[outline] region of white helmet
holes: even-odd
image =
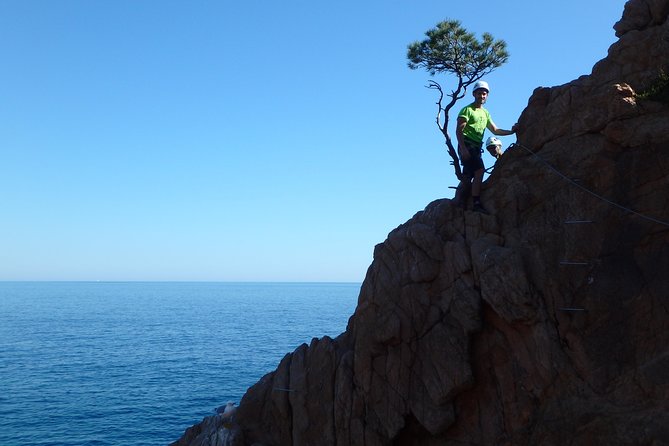
[[[486,141],[486,147],[488,147],[492,145],[499,146],[501,147],[502,143],[499,139],[494,136],[490,136]]]
[[[492,136],[487,139],[486,144],[486,148],[491,155],[496,158],[499,159],[503,154],[501,141],[497,137]]]
[[[483,89],[484,89],[488,92],[490,92],[490,89],[488,83],[485,81],[479,80],[474,84],[472,92],[482,88]]]

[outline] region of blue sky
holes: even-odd
[[[434,124],[436,95],[425,87],[429,74],[407,69],[406,47],[443,19],[456,19],[477,36],[486,31],[507,42],[510,61],[486,78],[492,89],[487,105],[497,125],[507,129],[517,120],[535,87],[561,85],[587,73],[616,40],[612,26],[622,15],[624,0],[506,1],[455,2],[424,0],[257,1],[83,0],[1,0],[0,5],[0,51],[3,69],[0,91],[0,280],[201,280],[230,281],[362,281],[377,243],[433,200],[452,197],[455,181],[441,135]],[[436,78],[446,89],[452,79],[445,76]],[[514,136],[502,138],[505,146],[515,141]]]

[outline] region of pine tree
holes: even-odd
[[[469,32],[456,20],[447,20],[440,23],[434,28],[426,32],[427,39],[409,44],[407,56],[409,60],[408,65],[410,69],[426,69],[432,77],[443,73],[455,75],[457,79],[457,86],[448,94],[450,101],[443,107],[444,92],[440,84],[433,80],[429,81],[427,88],[434,89],[439,92],[438,109],[436,120],[437,126],[444,136],[457,178],[462,181],[462,174],[457,155],[447,129],[449,121],[448,113],[458,100],[464,97],[467,87],[505,63],[509,57],[506,47],[506,43],[502,40],[495,40],[491,34],[484,33],[480,42],[474,34]]]

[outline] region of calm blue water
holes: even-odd
[[[0,446],[47,446],[166,445],[179,438],[185,429],[230,400],[239,402],[246,389],[266,373],[275,369],[282,357],[313,337],[336,336],[343,332],[356,304],[360,284],[170,283],[98,283],[42,282],[28,283],[0,282]]]

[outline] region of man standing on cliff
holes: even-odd
[[[459,154],[463,168],[463,178],[456,192],[456,200],[465,208],[467,196],[465,192],[471,184],[471,192],[473,200],[473,210],[478,212],[487,213],[480,200],[481,185],[485,168],[481,157],[484,132],[486,128],[499,137],[515,134],[517,125],[513,126],[511,130],[505,130],[498,128],[492,120],[490,114],[483,106],[487,99],[489,92],[488,82],[478,80],[474,85],[473,90],[474,102],[463,108],[458,115],[456,127],[456,132]]]

